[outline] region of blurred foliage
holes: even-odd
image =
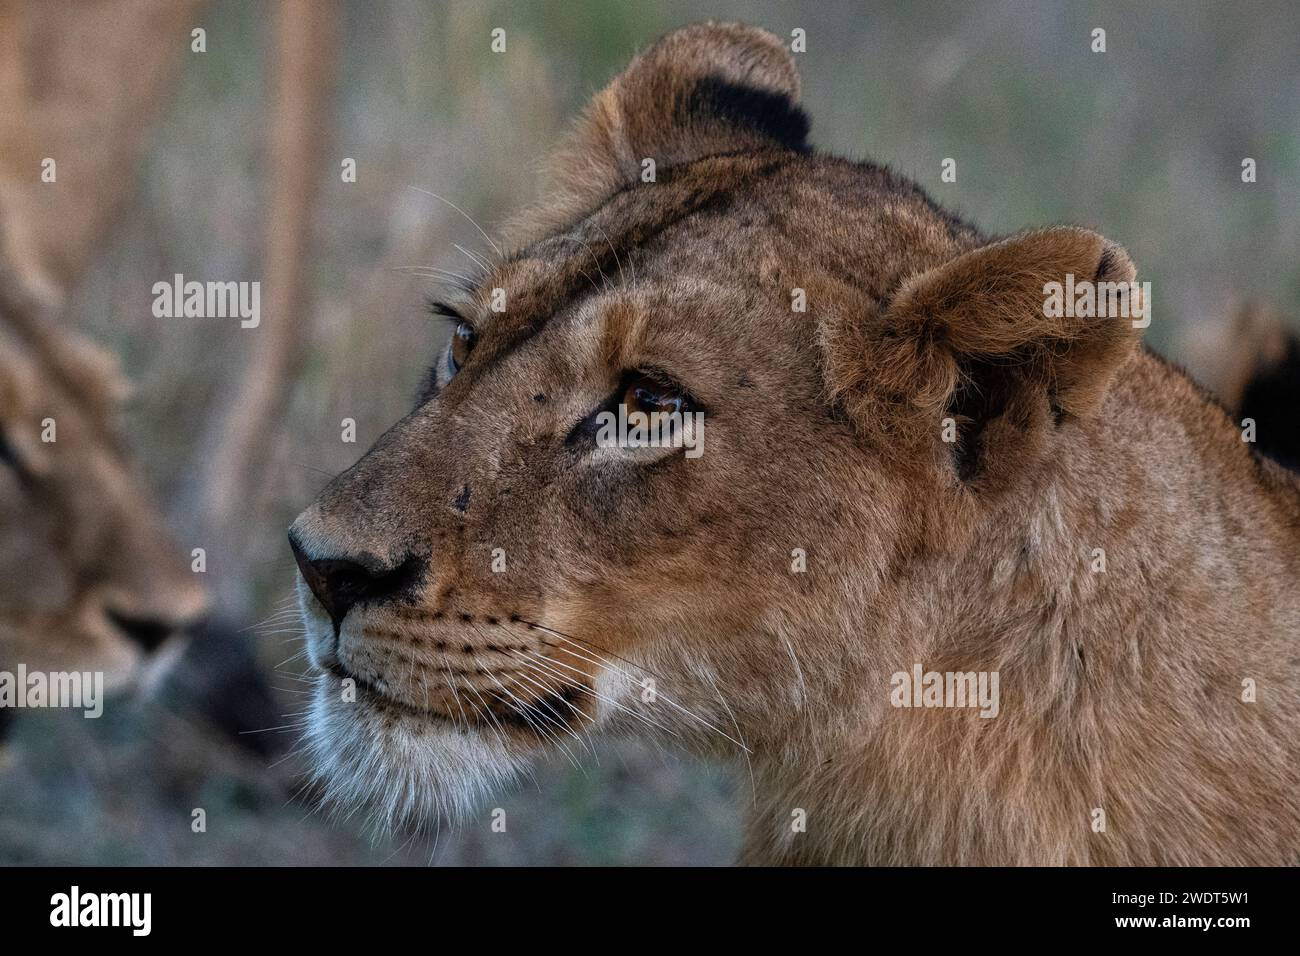
[[[345,467],[406,410],[420,375],[448,331],[422,308],[436,284],[421,270],[469,266],[452,244],[484,249],[478,230],[427,190],[458,204],[489,230],[539,189],[535,172],[565,124],[638,48],[674,26],[700,19],[745,19],[785,36],[803,27],[809,44],[799,60],[818,147],[887,164],[917,179],[936,200],[995,234],[1062,221],[1088,225],[1125,245],[1154,289],[1153,345],[1172,352],[1186,324],[1221,315],[1232,295],[1259,294],[1300,315],[1300,69],[1300,10],[1288,3],[1149,2],[780,2],[776,0],[566,0],[433,3],[347,2],[333,154],[322,162],[312,352],[282,424],[273,480],[249,506],[245,549],[210,561],[237,561],[254,585],[245,602],[261,616],[288,594],[293,572],[282,531],[331,474]],[[0,860],[88,862],[358,862],[379,860],[506,863],[727,862],[737,848],[743,775],[619,745],[578,769],[556,762],[538,773],[538,786],[501,799],[510,821],[508,836],[490,834],[486,821],[427,848],[368,847],[349,824],[332,827],[284,798],[281,775],[211,739],[159,702],[117,724],[43,715],[22,728],[19,757],[0,778]],[[259,275],[265,8],[252,0],[214,0],[204,16],[209,52],[192,56],[141,176],[139,199],[75,301],[76,320],[121,353],[139,388],[129,422],[136,450],[169,501],[203,467],[197,439],[214,403],[239,401],[228,391],[248,341],[229,321],[155,319],[150,312],[151,283],[178,272],[200,279],[254,278]],[[190,837],[189,808],[209,807],[209,834]],[[1242,184],[1239,163],[1247,155],[1259,161],[1259,182]],[[269,670],[289,653],[270,636],[263,657]],[[357,159],[359,181],[340,183],[340,158]],[[338,441],[343,416],[358,422],[356,446]],[[507,53],[489,52],[490,30],[507,29]],[[957,182],[940,182],[942,158],[957,159]],[[1107,53],[1089,51],[1094,27],[1106,29]]]

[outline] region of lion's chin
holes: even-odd
[[[464,821],[495,798],[507,792],[528,763],[528,755],[490,733],[456,727],[437,718],[380,711],[367,701],[345,702],[339,698],[337,680],[319,678],[304,737],[312,772],[326,804],[341,814],[364,813],[381,833],[410,829],[421,831]]]

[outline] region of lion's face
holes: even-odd
[[[959,297],[939,286],[902,289],[906,279],[961,261],[984,240],[886,170],[809,155],[793,66],[776,38],[746,27],[709,25],[670,34],[599,95],[557,160],[561,183],[521,227],[520,251],[500,257],[460,299],[442,305],[458,329],[414,409],[298,518],[291,531],[311,659],[321,671],[308,741],[335,797],[369,803],[391,822],[460,812],[544,747],[582,749],[594,727],[664,735],[713,753],[775,752],[789,746],[789,714],[840,710],[877,652],[861,616],[944,518],[934,501],[960,479],[923,399],[937,400],[949,364],[940,312]],[[1025,289],[1063,263],[1098,276],[1106,269],[1100,236],[1069,230],[987,254],[995,267],[1026,255]],[[601,415],[620,408],[700,413],[684,447],[611,447],[600,435]],[[962,407],[962,421],[1005,411],[1046,416],[1047,389],[1033,406]],[[1073,411],[1074,385],[1050,396],[1061,416]],[[975,438],[964,458],[980,460]]]
[[[847,470],[852,431],[829,414],[818,369],[817,342],[807,315],[789,312],[789,292],[745,253],[777,241],[770,228],[737,226],[737,209],[689,215],[640,246],[628,243],[630,197],[495,268],[467,296],[444,307],[456,313],[460,337],[437,362],[417,407],[296,521],[292,535],[303,571],[301,592],[312,660],[323,670],[315,721],[318,748],[337,778],[380,788],[383,775],[364,776],[363,766],[376,756],[405,780],[397,791],[457,801],[441,784],[490,779],[545,742],[578,748],[574,738],[607,721],[715,740],[733,750],[736,733],[705,672],[721,681],[738,649],[728,640],[761,632],[781,603],[798,601],[808,579],[791,567],[820,559],[828,541],[810,529],[834,527],[845,493],[868,500],[884,494],[869,476]],[[621,447],[599,440],[600,413],[624,408],[682,411],[687,447]],[[668,202],[687,201],[701,184],[752,174],[747,164],[722,162],[660,186]],[[340,680],[355,678],[357,701],[345,700]],[[728,261],[700,262],[701,245]],[[492,312],[494,289],[507,306]]]
[[[205,593],[164,528],[162,517],[130,462],[112,422],[123,386],[111,358],[70,332],[3,308],[0,312],[0,524],[6,531],[0,538],[0,669],[103,671],[107,688],[130,683],[149,654],[205,608]]]

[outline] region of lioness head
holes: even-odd
[[[125,385],[111,356],[73,333],[50,322],[33,303],[16,297],[0,297],[0,532],[0,670],[25,665],[29,671],[100,671],[108,688],[129,683],[147,656],[205,608],[206,594],[165,529],[161,513],[130,460],[114,421]]]
[[[544,203],[518,222],[511,244],[460,298],[439,305],[457,327],[411,412],[322,493],[291,527],[310,655],[320,673],[308,741],[335,796],[370,803],[393,820],[460,812],[547,747],[577,751],[597,728],[660,735],[707,753],[749,755],[758,774],[884,712],[888,677],[867,692],[862,674],[895,670],[902,659],[882,592],[898,595],[934,556],[961,553],[990,509],[1037,481],[1066,427],[1093,412],[1136,339],[1131,325],[1045,316],[1045,281],[1132,279],[1132,265],[1120,249],[1090,231],[1061,227],[993,242],[938,207],[916,186],[886,169],[811,152],[794,63],[777,37],[745,26],[707,24],[676,31],[643,53],[595,99],[554,160],[555,182]],[[634,412],[683,413],[654,443],[619,440],[605,426]]]

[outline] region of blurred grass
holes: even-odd
[[[1187,323],[1220,315],[1232,295],[1259,294],[1300,316],[1300,13],[1293,4],[1185,2],[850,2],[558,0],[430,3],[346,3],[335,146],[325,168],[315,262],[312,349],[282,426],[272,482],[248,508],[245,548],[209,561],[236,563],[250,582],[245,609],[259,618],[289,593],[292,568],[282,531],[331,474],[347,466],[401,414],[447,329],[423,310],[432,285],[412,268],[467,266],[451,244],[484,248],[475,228],[421,189],[447,196],[490,229],[540,189],[535,173],[563,126],[638,48],[674,26],[705,18],[748,20],[787,37],[796,26],[807,30],[808,48],[799,58],[817,146],[889,164],[917,179],[940,202],[994,234],[1062,221],[1092,226],[1125,245],[1155,289],[1151,343],[1169,353]],[[204,15],[209,53],[189,56],[177,95],[141,173],[139,200],[73,304],[77,321],[120,352],[139,387],[128,424],[146,468],[170,501],[198,467],[196,438],[213,403],[237,400],[226,391],[248,343],[228,322],[153,319],[151,283],[177,272],[203,280],[259,277],[264,7],[245,0],[215,0]],[[44,714],[20,724],[19,754],[0,776],[0,862],[425,862],[430,851],[369,845],[349,826],[330,826],[288,799],[286,774],[241,754],[159,703],[101,723]],[[741,788],[730,769],[660,758],[644,748],[612,746],[599,765],[548,764],[533,787],[502,798],[509,835],[490,834],[486,822],[442,839],[435,858],[442,862],[725,862],[735,855]],[[208,835],[189,834],[189,808],[210,803]],[[497,25],[507,30],[507,53],[491,54],[488,34]],[[339,442],[341,418],[357,419],[357,445]],[[1259,182],[1240,183],[1243,156],[1259,161]],[[339,182],[340,158],[357,159],[358,182]],[[271,639],[262,656],[268,668],[290,653]],[[1107,53],[1089,52],[1092,28],[1107,29]],[[957,182],[940,182],[940,162],[957,159]]]
[[[562,760],[544,763],[517,793],[503,793],[455,832],[428,839],[381,839],[355,821],[336,824],[311,805],[292,798],[302,781],[293,758],[268,764],[181,711],[167,697],[106,708],[103,717],[90,721],[70,711],[28,712],[14,724],[15,738],[0,760],[0,862],[4,865],[522,865],[723,865],[733,861],[740,837],[732,779],[724,768],[712,768],[636,745],[614,743],[601,749],[600,760],[575,769]],[[492,832],[493,809],[505,811],[505,832]],[[191,826],[195,809],[204,810],[206,831],[195,833]]]

